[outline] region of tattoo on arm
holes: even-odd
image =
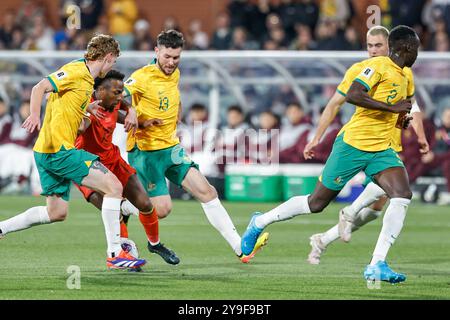
[[[106,174],[108,173],[108,169],[99,161],[94,161],[91,167],[92,169],[96,170],[100,170],[102,173]]]

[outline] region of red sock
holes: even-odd
[[[139,218],[139,219],[145,230],[148,239],[152,244],[156,244],[159,243],[159,224],[156,209],[153,209],[151,213],[149,214],[144,214],[140,211]]]
[[[120,223],[120,237],[127,238],[128,238],[128,231],[127,226],[122,220]]]

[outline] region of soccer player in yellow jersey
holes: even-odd
[[[209,183],[199,170],[198,165],[191,160],[180,146],[176,132],[181,110],[180,92],[178,88],[180,73],[178,67],[184,43],[183,34],[174,30],[160,32],[157,38],[157,45],[155,49],[156,57],[150,64],[135,71],[125,83],[125,92],[132,97],[132,103],[136,108],[138,117],[139,127],[135,134],[129,133],[127,143],[130,164],[137,170],[138,176],[146,189],[151,200],[160,218],[164,218],[171,212],[172,204],[167,185],[166,178],[189,192],[200,202],[209,221],[221,234],[244,263],[248,262],[256,252],[267,240],[267,233],[262,235],[253,250],[243,257],[241,250],[241,239],[234,226],[227,212],[220,202],[216,190]]]
[[[381,56],[369,59],[354,80],[347,93],[346,100],[357,106],[353,117],[342,129],[336,138],[332,151],[314,191],[311,195],[297,196],[293,197],[279,206],[264,214],[258,213],[254,214],[242,239],[242,250],[244,254],[252,250],[257,239],[266,226],[272,223],[290,219],[298,215],[321,212],[339,193],[346,183],[361,170],[373,179],[386,193],[391,200],[384,217],[382,229],[370,263],[364,271],[364,277],[369,281],[378,280],[393,283],[405,281],[405,275],[391,271],[385,260],[390,247],[400,234],[412,194],[409,186],[407,173],[401,160],[391,146],[393,132],[400,113],[410,111],[412,106],[408,97],[413,94],[408,87],[408,79],[402,68],[412,66],[416,60],[420,43],[417,35],[413,29],[406,26],[398,26],[393,29],[388,37],[389,57]]]
[[[98,35],[90,40],[84,58],[67,64],[35,85],[32,90],[30,103],[31,115],[23,122],[23,127],[30,132],[40,130],[38,138],[33,149],[43,191],[42,195],[46,196],[47,205],[31,208],[24,212],[0,223],[0,235],[29,228],[36,225],[52,223],[65,220],[68,213],[68,203],[70,195],[71,181],[102,192],[104,196],[102,207],[102,217],[105,229],[107,244],[107,267],[112,268],[137,268],[145,264],[145,260],[135,258],[121,249],[119,216],[122,197],[122,186],[116,176],[100,163],[97,156],[82,150],[76,149],[74,145],[81,122],[87,111],[99,116],[99,101],[90,102],[95,77],[104,76],[114,65],[120,53],[118,42],[110,36]],[[41,103],[46,93],[50,93],[47,102],[43,126],[40,128],[40,119]],[[137,125],[136,113],[133,109],[127,116],[125,127],[130,128]]]
[[[357,230],[364,225],[380,216],[383,208],[388,199],[382,189],[368,177],[365,182],[366,188],[356,200],[348,207],[341,211],[346,213],[351,212],[354,216],[351,230],[346,231],[346,242],[348,242],[352,231]],[[321,138],[327,128],[334,119],[341,106],[345,103],[346,94],[352,83],[370,59],[365,61],[356,63],[347,71],[344,78],[338,87],[335,93],[327,105],[320,119],[316,133],[311,141],[304,149],[304,155],[305,159],[310,159],[314,157],[314,147],[318,145]],[[314,234],[310,238],[311,251],[307,260],[310,264],[319,264],[321,256],[327,248],[327,246],[339,238],[339,230],[338,225],[336,225],[323,233]],[[389,32],[385,27],[379,26],[374,26],[367,33],[367,49],[370,57],[384,56],[388,56],[388,40]],[[415,99],[412,98],[413,105],[411,110],[412,118],[411,123],[417,135],[422,153],[427,153],[429,148],[422,124],[422,115]],[[402,151],[401,140],[401,129],[396,129],[393,134],[392,147],[397,152]],[[405,66],[404,71],[408,79],[409,92],[414,92],[414,81],[411,69]]]

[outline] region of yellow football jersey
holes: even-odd
[[[339,85],[338,84],[337,90],[339,93],[345,97],[354,80],[358,75],[364,68],[365,65],[368,60],[363,60],[363,61],[353,64],[346,72],[343,79]]]
[[[402,147],[402,143],[401,139],[402,133],[402,129],[397,129],[399,128],[394,127],[392,139],[391,144],[392,148],[397,152],[401,152],[403,150]],[[405,74],[408,79],[408,98],[412,97],[415,93],[415,89],[414,78],[411,68],[407,67],[404,67],[403,70]],[[412,109],[411,113],[415,112]]]
[[[337,91],[345,96],[353,81],[357,81],[366,87],[370,96],[374,99],[392,105],[414,95],[414,83],[411,70],[408,67],[403,70],[388,57],[383,56],[367,59],[352,66],[347,72]],[[358,149],[365,151],[381,151],[391,147],[397,151],[401,151],[401,143],[400,138],[401,130],[395,128],[395,124],[398,118],[398,114],[394,113],[376,110],[372,110],[357,106],[354,114],[351,119],[341,130],[339,134],[344,133],[344,141]]]
[[[170,75],[166,75],[156,66],[156,59],[152,63],[137,70],[131,76],[125,83],[125,90],[127,94],[132,96],[132,103],[136,108],[138,119],[140,121],[155,118],[163,120],[163,124],[158,126],[154,126],[143,129],[137,129],[135,135],[129,132],[127,142],[127,150],[129,151],[136,145],[140,150],[147,151],[151,151],[163,149],[173,146],[179,143],[179,139],[176,132],[180,101],[180,95],[178,86],[180,75],[179,69]]]
[[[57,153],[63,146],[67,149],[72,149],[76,140],[78,128],[85,113],[93,91],[94,80],[86,64],[84,59],[79,59],[65,65],[56,72],[47,77],[55,90],[49,95],[46,106],[44,121],[33,150],[42,153]]]

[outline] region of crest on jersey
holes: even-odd
[[[125,85],[131,85],[135,83],[136,81],[135,79],[131,78],[130,78],[125,81]]]
[[[338,176],[338,177],[334,179],[335,184],[339,184],[338,185],[342,183],[343,181],[342,177],[340,176]]]
[[[360,75],[363,77],[367,78],[367,79],[371,78],[371,77],[373,74],[375,70],[369,67],[366,68],[362,71]]]

